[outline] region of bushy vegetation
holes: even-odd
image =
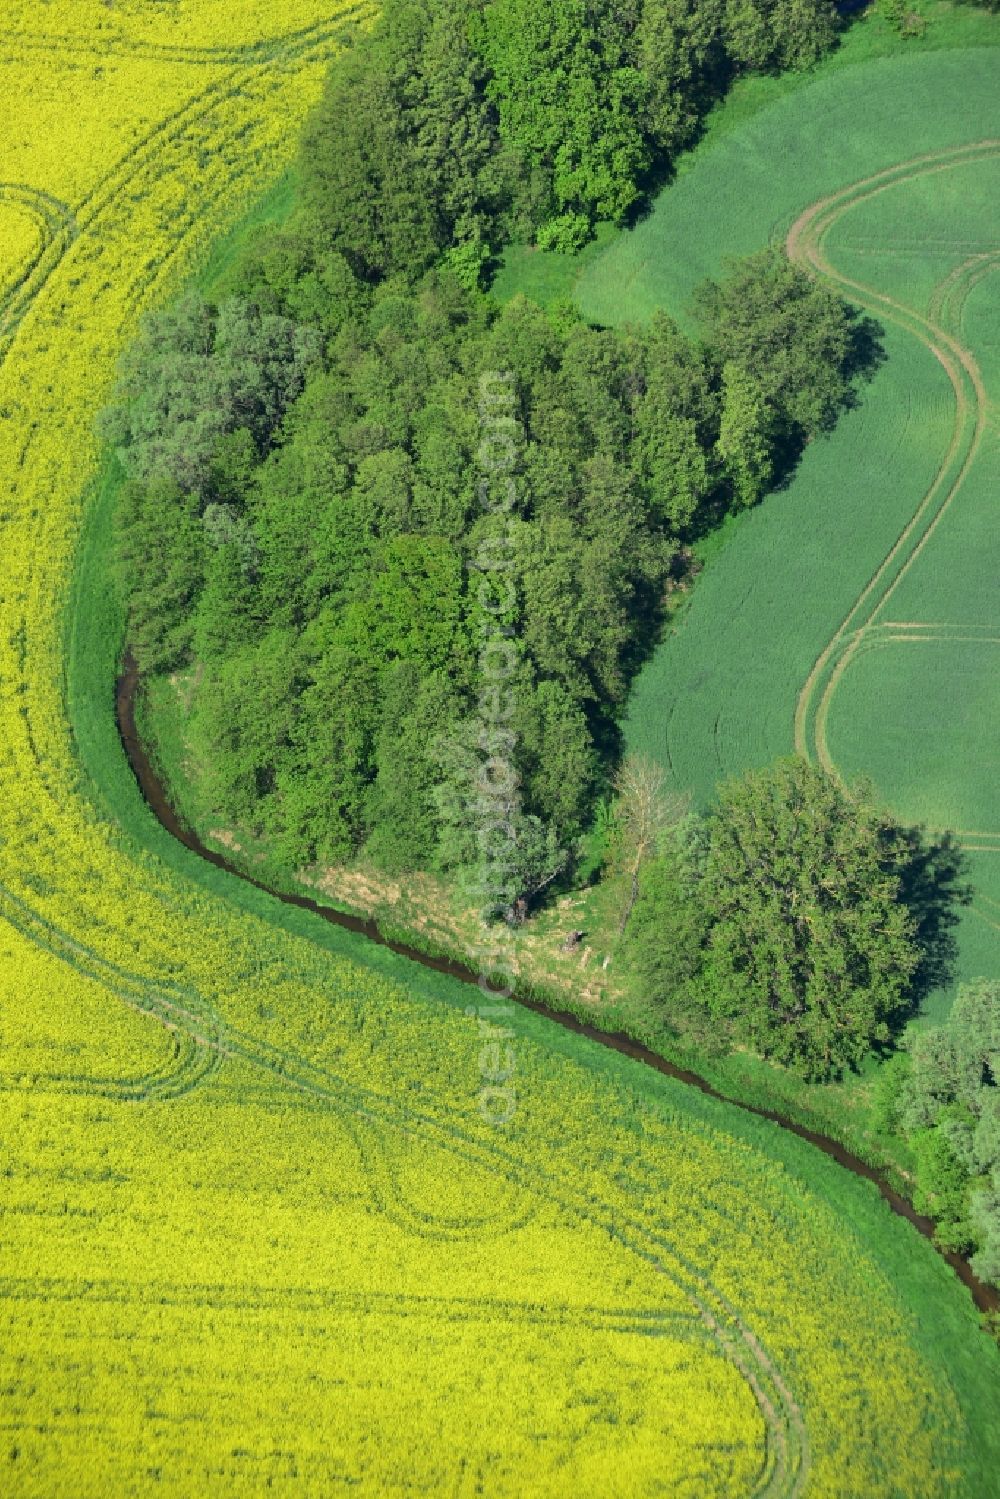
[[[901,820],[957,829],[978,895],[962,926],[958,964],[964,979],[998,972],[996,907],[1000,892],[993,743],[999,700],[993,651],[995,450],[975,438],[982,400],[949,340],[959,341],[990,394],[1000,373],[994,339],[996,282],[966,248],[988,235],[1000,168],[989,148],[967,144],[994,138],[996,21],[960,7],[934,13],[926,45],[951,31],[952,51],[923,51],[823,68],[814,84],[770,98],[769,106],[743,120],[734,109],[729,126],[659,198],[650,216],[588,265],[579,296],[587,316],[625,323],[660,307],[679,315],[700,280],[791,226],[807,206],[838,196],[815,222],[828,273],[846,278],[845,294],[870,304],[885,327],[885,355],[860,404],[826,440],[811,443],[788,488],[740,520],[699,578],[682,620],[646,665],[630,699],[625,735],[629,748],[671,766],[676,786],[705,808],[718,781],[771,761],[797,746],[852,781],[866,772]],[[850,30],[843,51],[875,44],[880,23],[870,17]],[[856,642],[845,670],[840,652]],[[875,171],[886,190],[872,192]]]
[[[126,467],[119,526],[120,570],[130,597],[130,636],[144,670],[192,672],[188,737],[215,820],[248,831],[289,867],[344,862],[359,854],[388,873],[427,867],[468,878],[480,854],[469,805],[480,760],[474,705],[483,680],[477,649],[487,614],[504,618],[517,658],[508,685],[519,802],[511,813],[516,853],[502,904],[509,912],[567,867],[613,767],[630,678],[655,637],[663,589],[681,546],[730,512],[754,505],[853,400],[853,379],[875,361],[873,329],[775,249],[761,250],[696,291],[691,338],[662,313],[637,328],[594,329],[562,303],[543,311],[519,297],[499,308],[475,289],[465,250],[525,227],[502,173],[523,187],[543,158],[503,133],[504,119],[570,141],[570,125],[523,69],[567,43],[566,12],[543,9],[514,29],[514,9],[488,6],[470,28],[454,9],[400,4],[333,73],[303,149],[303,199],[286,229],[258,238],[229,279],[236,293],[218,307],[193,301],[152,323],[131,356],[106,428]],[[893,1039],[933,973],[947,975],[939,929],[918,908],[916,866],[938,856],[824,775],[794,763],[730,789],[707,824],[662,847],[640,883],[637,855],[622,921],[627,961],[663,1003],[810,1077],[835,1077]],[[505,515],[483,515],[478,474],[481,379],[497,369],[513,374],[519,449]],[[477,230],[462,246],[454,239],[459,206]],[[957,898],[955,870],[939,890],[938,909]],[[353,121],[335,153],[333,117]],[[634,827],[611,857],[632,858]],[[507,47],[505,68],[482,68]],[[507,548],[502,579],[489,563]]]
[[[520,796],[508,905],[527,895],[571,854],[611,769],[628,685],[657,628],[664,585],[683,540],[758,497],[849,401],[868,335],[844,304],[768,251],[703,291],[699,338],[688,338],[666,316],[621,332],[592,328],[564,305],[545,312],[519,298],[501,309],[476,290],[454,223],[477,220],[476,244],[518,228],[502,211],[504,162],[518,185],[534,180],[526,144],[504,138],[505,100],[528,130],[532,84],[508,69],[479,86],[483,55],[518,36],[518,17],[496,6],[472,13],[408,3],[391,6],[369,39],[336,65],[302,151],[303,198],[285,230],[258,238],[229,279],[234,295],[218,307],[191,302],[151,324],[130,359],[105,430],[125,465],[119,549],[134,648],[144,670],[198,669],[190,731],[195,758],[212,767],[207,792],[219,818],[259,833],[288,864],[331,863],[362,852],[387,872],[422,866],[463,872],[478,858],[466,807],[477,762],[474,706],[482,674],[476,651],[487,613],[512,630],[517,663],[508,685]],[[497,370],[512,374],[519,451],[507,513],[484,516],[480,495],[480,380]],[[555,7],[535,13],[538,57],[562,43],[571,14]],[[763,355],[784,349],[767,382],[758,375]],[[505,549],[503,576],[481,560]],[[552,100],[548,135],[566,124]]]
[[[998,972],[995,739],[997,685],[992,627],[995,452],[986,442],[974,447],[981,399],[949,340],[958,340],[989,394],[997,381],[996,284],[966,248],[984,234],[1000,171],[996,158],[965,143],[993,137],[996,52],[980,49],[873,60],[826,76],[730,126],[661,197],[651,216],[589,265],[580,301],[592,315],[629,320],[659,305],[676,312],[720,262],[786,230],[810,203],[828,205],[818,218],[818,260],[884,317],[886,358],[860,404],[826,441],[813,443],[786,491],[737,521],[699,578],[682,616],[637,681],[626,725],[627,746],[671,768],[673,786],[706,810],[719,782],[792,751],[799,729],[803,749],[853,783],[866,770],[897,819],[953,828],[974,901],[951,907],[963,920],[943,933],[952,955],[915,976],[918,993],[930,994],[935,1017],[949,1003],[948,983]],[[835,1089],[820,1090],[833,1133],[870,1119],[859,1139],[916,1171],[903,1148],[870,1114],[871,1072],[864,1068]],[[942,1140],[920,1139],[925,1182],[932,1164],[958,1181],[956,1210],[940,1194],[931,1215],[964,1222],[965,1245],[970,1244],[968,1194]],[[927,45],[940,27],[961,26],[969,47],[990,40],[984,19],[961,9],[934,14]],[[696,1008],[684,1023],[700,1050],[719,1043],[719,1030]],[[721,1061],[725,1088],[739,1086],[741,1053]],[[832,641],[821,679],[803,694],[813,668]],[[841,649],[860,639],[845,671]],[[811,1111],[818,1092],[810,1086],[802,1102]]]
[[[1000,1282],[1000,983],[982,980],[962,986],[946,1023],[917,1031],[881,1082],[881,1105],[888,1123],[908,1137],[916,1155],[917,1208],[935,1218],[940,1242],[963,1253],[973,1251],[972,1266],[985,1281]]]
[[[500,309],[441,269],[428,272],[412,287],[399,277],[356,295],[353,315],[333,302],[321,331],[293,323],[270,246],[244,273],[261,279],[258,300],[233,297],[218,309],[192,300],[152,321],[130,357],[106,428],[124,463],[119,552],[134,648],[144,670],[199,667],[191,744],[212,767],[209,793],[220,817],[262,832],[288,862],[340,861],[363,849],[384,869],[465,867],[476,858],[460,799],[475,766],[475,706],[484,608],[505,608],[516,628],[517,665],[509,680],[523,812],[569,849],[582,831],[603,780],[632,671],[655,630],[663,585],[683,538],[758,496],[765,474],[783,463],[848,400],[857,329],[841,303],[767,253],[737,271],[738,298],[727,284],[706,292],[705,342],[688,340],[666,316],[622,333],[591,328],[567,309],[548,314],[520,298]],[[501,515],[485,516],[479,498],[480,380],[495,369],[513,373],[519,438],[513,502]],[[798,367],[759,391],[751,369],[773,332],[803,351]],[[504,554],[503,582],[482,591],[492,557]],[[512,886],[511,899],[531,890],[527,867]]]
[[[957,911],[968,898],[960,856],[951,839],[900,827],[861,786],[849,792],[833,777],[797,758],[725,783],[709,816],[646,817],[660,831],[641,847],[629,830],[633,824],[637,782],[656,788],[655,764],[635,756],[626,763],[644,768],[625,777],[616,810],[636,870],[634,910],[624,931],[621,958],[678,1027],[714,1028],[716,1036],[793,1067],[811,1078],[830,1078],[857,1066],[871,1050],[892,1042],[924,993],[948,976]]]

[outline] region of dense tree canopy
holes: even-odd
[[[126,365],[119,402],[106,419],[129,475],[120,506],[119,547],[123,576],[142,577],[129,603],[132,644],[144,669],[200,668],[190,733],[210,770],[212,799],[221,817],[252,824],[295,862],[344,858],[362,848],[388,868],[452,864],[462,846],[443,818],[440,783],[457,773],[453,745],[476,700],[484,606],[475,559],[503,546],[507,555],[504,585],[518,657],[511,688],[523,812],[570,849],[588,820],[636,661],[656,627],[662,587],[681,540],[728,508],[757,498],[777,458],[778,415],[799,392],[790,373],[765,416],[739,341],[724,362],[716,348],[724,312],[714,311],[706,345],[691,341],[664,315],[624,332],[591,328],[565,307],[548,314],[521,298],[500,309],[441,268],[418,280],[389,277],[357,297],[350,316],[328,322],[324,338],[289,319],[289,281],[274,250],[253,257],[243,275],[261,279],[216,309],[192,298],[150,323]],[[483,512],[479,499],[479,376],[498,369],[512,374],[518,440],[513,502],[504,517]],[[817,298],[832,323],[838,307],[795,270],[779,278],[767,258],[738,272],[763,322],[776,317],[790,298],[803,310]],[[847,393],[847,358],[840,373],[810,364],[801,379]],[[758,346],[752,321],[740,315],[747,356]],[[527,822],[520,842],[538,840]]]
[[[850,790],[801,759],[788,759],[724,785],[716,806],[703,818],[686,818],[667,830],[639,878],[639,893],[622,948],[622,961],[681,1028],[701,1032],[709,1019],[718,1039],[743,1045],[819,1079],[834,1076],[857,1064],[872,1047],[892,1041],[929,980],[928,961],[936,983],[947,977],[950,926],[967,894],[951,841],[899,826],[874,804],[864,788]]]
[[[735,454],[739,480],[749,500],[755,498],[767,482],[766,453],[778,442],[795,458],[804,442],[831,426],[843,410],[846,396],[843,371],[855,371],[863,360],[870,327],[831,290],[801,274],[780,248],[768,247],[731,266],[725,281],[706,283],[696,294],[706,345],[727,365],[724,446]]]
[[[639,875],[639,896],[629,914],[621,956],[626,968],[640,981],[645,995],[687,1025],[700,1008],[695,983],[702,970],[709,920],[701,890],[707,846],[707,829],[704,819],[690,814],[662,832],[654,855]]]
[[[478,8],[467,0],[393,0],[369,36],[331,70],[322,104],[310,124],[303,153],[306,215],[318,241],[337,250],[363,279],[377,279],[398,272],[417,277],[451,246],[463,247],[477,279],[482,258],[476,248],[490,238],[490,223],[505,208],[515,167],[498,156],[494,112],[486,96],[483,66],[471,43],[470,20]]]
[[[776,253],[756,258],[701,296],[701,337],[689,338],[663,313],[644,327],[617,331],[588,327],[570,307],[543,311],[520,297],[501,309],[477,288],[487,257],[507,238],[560,224],[572,239],[599,215],[623,218],[655,162],[681,144],[736,67],[778,65],[797,26],[821,50],[831,36],[824,5],[687,5],[685,0],[626,0],[624,9],[565,0],[390,0],[377,25],[335,64],[302,148],[299,205],[281,229],[257,234],[230,275],[232,293],[216,307],[192,295],[149,324],[130,355],[106,427],[124,466],[117,546],[136,656],[146,671],[192,670],[191,745],[217,816],[261,835],[283,860],[302,865],[366,854],[385,868],[467,869],[477,858],[468,810],[480,748],[474,715],[483,683],[482,638],[498,619],[510,639],[509,728],[517,793],[505,811],[514,846],[501,904],[540,889],[565,865],[613,768],[618,721],[635,668],[656,635],[665,581],[680,545],[733,508],[751,504],[849,397],[857,349],[847,309]],[[482,505],[480,378],[499,371],[512,382],[513,500],[499,512]]]
[[[188,492],[225,497],[244,482],[256,458],[264,454],[286,409],[302,390],[307,372],[319,363],[322,345],[318,332],[284,317],[262,312],[255,303],[233,298],[217,309],[192,293],[157,318],[150,320],[122,363],[119,402],[108,412],[103,433],[118,447],[129,476],[146,482],[153,478],[172,481]]]
[[[597,218],[621,222],[679,149],[691,141],[707,109],[740,70],[808,67],[834,44],[836,12],[830,0],[630,0],[615,5],[562,0],[390,0],[374,29],[331,74],[325,97],[310,126],[306,155],[306,221],[320,253],[337,250],[361,277],[371,280],[400,271],[420,274],[445,253],[467,284],[474,284],[489,259],[508,239],[534,235],[543,246],[573,250],[587,238]]]

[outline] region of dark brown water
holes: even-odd
[[[140,674],[130,651],[117,684],[116,709],[119,732],[127,756],[145,800],[164,828],[195,854],[288,904],[307,909],[333,924],[344,927],[412,961],[476,987],[481,975],[456,960],[432,956],[383,936],[374,921],[353,916],[322,905],[307,896],[276,891],[244,873],[216,851],[208,849],[178,818],[136,732],[135,703]],[[675,1065],[625,1034],[602,1031],[567,1012],[554,1010],[538,1002],[515,994],[512,998],[523,1007],[543,1015],[568,1030],[579,1034],[717,1099],[772,1122],[816,1147],[852,1174],[874,1183],[892,1211],[912,1224],[927,1239],[933,1241],[934,1221],[916,1212],[911,1203],[890,1185],[881,1173],[835,1141],[773,1111],[729,1099],[701,1076]],[[977,1307],[984,1312],[1000,1312],[1000,1290],[982,1282],[962,1255],[938,1250],[970,1291]]]

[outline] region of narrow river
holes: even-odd
[[[116,709],[119,734],[127,756],[145,800],[165,830],[201,858],[268,893],[284,903],[301,907],[423,966],[478,988],[479,974],[456,960],[434,957],[383,936],[374,922],[323,906],[306,896],[277,892],[239,870],[221,854],[205,847],[177,816],[136,732],[135,708],[140,673],[129,650],[117,685]],[[876,1170],[835,1141],[777,1113],[729,1098],[695,1073],[682,1069],[624,1034],[605,1032],[568,1014],[515,994],[514,1001],[572,1032],[577,1033],[721,1101],[772,1122],[813,1145],[850,1172],[875,1184],[889,1207],[933,1243],[934,1221],[916,1212],[913,1206]],[[1000,1312],[1000,1290],[981,1281],[963,1256],[937,1248],[970,1292],[977,1307],[984,1312]]]

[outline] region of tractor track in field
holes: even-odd
[[[417,1109],[362,1084],[354,1083],[303,1056],[221,1023],[214,1008],[192,991],[173,988],[115,969],[72,937],[40,918],[11,892],[0,890],[0,910],[7,921],[74,969],[102,983],[116,998],[191,1042],[204,1063],[195,1068],[186,1054],[177,1073],[141,1080],[139,1086],[107,1079],[88,1087],[83,1079],[56,1080],[42,1091],[76,1092],[123,1101],[147,1101],[177,1097],[215,1073],[224,1060],[238,1061],[267,1076],[271,1082],[317,1103],[338,1117],[360,1152],[374,1209],[412,1236],[439,1242],[491,1239],[499,1229],[489,1218],[452,1219],[418,1210],[403,1199],[394,1173],[376,1137],[388,1130],[447,1152],[615,1237],[633,1254],[649,1264],[686,1298],[704,1331],[749,1386],[768,1432],[766,1459],[755,1494],[760,1499],[798,1499],[808,1471],[808,1442],[803,1414],[774,1359],[725,1294],[652,1223],[615,1209],[594,1192],[574,1190],[563,1176],[529,1163],[495,1137],[495,1129],[471,1130],[464,1113],[450,1107]],[[519,1228],[531,1214],[503,1223],[503,1233]]]
[[[53,239],[52,252],[34,274],[23,279],[18,305],[0,308],[0,370],[15,350],[18,334],[26,320],[40,306],[56,272],[90,273],[99,265],[130,194],[142,191],[150,176],[154,179],[165,154],[212,120],[212,114],[243,93],[248,74],[246,67],[233,67],[206,84],[202,75],[199,88],[162,117],[126,155],[111,165],[79,200],[69,206],[21,184],[11,186],[20,201],[26,197],[45,202],[52,222],[61,217],[73,230]],[[270,46],[272,60],[301,65],[327,61],[346,33],[374,13],[370,0],[358,0],[328,22]],[[179,227],[153,265],[143,265],[137,256],[130,289],[127,285],[129,315],[136,316],[154,303],[170,280],[177,259],[199,241],[195,218]],[[29,710],[27,633],[22,658],[21,690],[26,693],[21,713],[21,728],[41,786],[50,794],[61,816],[61,793],[51,787],[45,757],[36,744]],[[251,157],[238,173],[233,169],[218,191],[229,196],[251,186],[258,166]],[[34,444],[44,433],[43,424],[26,424],[23,442],[13,458],[13,470],[23,471]],[[23,586],[46,592],[50,586],[40,551],[30,561],[38,576],[26,571]],[[238,130],[216,131],[215,144],[238,137]],[[106,274],[120,276],[123,268],[113,263]],[[259,81],[262,73],[255,70],[248,76]],[[208,243],[211,233],[201,233],[201,239]]]
[[[135,1282],[110,1277],[97,1281],[74,1280],[70,1277],[0,1278],[0,1298],[31,1303],[53,1299],[125,1306],[151,1305],[200,1310],[209,1308],[241,1313],[261,1309],[351,1317],[375,1312],[397,1321],[419,1318],[459,1322],[488,1321],[503,1318],[522,1326],[583,1328],[596,1333],[611,1332],[645,1334],[662,1332],[703,1335],[692,1312],[652,1308],[549,1302],[529,1303],[501,1297],[453,1297],[416,1293],[277,1287],[265,1283],[245,1284],[156,1281],[154,1286],[155,1302],[150,1303]]]
[[[110,974],[104,959],[44,920],[14,893],[3,891],[7,919],[32,940],[109,988],[121,999],[182,1036],[186,1067],[189,1047],[212,1060],[197,1082],[229,1057],[251,1066],[283,1090],[289,1089],[358,1126],[397,1130],[456,1154],[528,1191],[539,1192],[581,1220],[619,1238],[630,1250],[672,1281],[693,1307],[702,1325],[752,1390],[768,1432],[767,1449],[756,1493],[768,1499],[801,1494],[809,1470],[808,1442],[802,1411],[773,1359],[734,1306],[695,1264],[688,1263],[654,1223],[615,1211],[610,1204],[523,1159],[491,1138],[480,1139],[467,1129],[456,1109],[420,1110],[353,1084],[296,1053],[270,1046],[259,1038],[221,1025],[213,1009],[188,992],[171,990],[134,975]],[[408,1231],[428,1237],[450,1237],[471,1230],[481,1236],[484,1223],[444,1223],[405,1206]],[[391,1214],[400,1208],[398,1183],[390,1169],[371,1171],[378,1208]],[[226,96],[225,89],[238,87],[239,69],[198,97],[205,114]],[[97,221],[102,207],[114,206],[118,188],[106,178],[103,205],[86,204],[93,212],[88,228]],[[148,303],[167,261],[137,287],[137,297]],[[148,1090],[124,1094],[138,1099],[173,1096],[150,1078]],[[174,123],[180,135],[191,119]],[[146,141],[150,158],[158,146]],[[121,170],[137,164],[131,157]],[[183,248],[179,239],[170,255]]]
[[[953,333],[958,334],[966,296],[980,281],[1000,267],[1000,249],[974,253],[955,268],[935,287],[928,305],[928,317],[931,322],[951,327]],[[959,292],[957,307],[953,307],[953,298]]]
[[[70,34],[36,33],[17,31],[3,33],[3,42],[6,47],[27,52],[44,52],[58,59],[75,56],[90,58],[122,57],[166,64],[256,67],[268,66],[286,55],[291,57],[303,47],[326,41],[350,19],[347,9],[326,20],[316,22],[282,34],[231,46],[160,43],[122,33],[98,35],[92,38]]]
[[[28,940],[103,987],[123,1003],[158,1022],[176,1037],[175,1066],[145,1078],[101,1079],[65,1076],[41,1080],[41,1088],[140,1103],[177,1097],[210,1078],[227,1059],[248,1065],[275,1085],[340,1116],[369,1158],[369,1183],[375,1205],[412,1233],[433,1239],[488,1235],[492,1226],[481,1219],[465,1222],[424,1213],[404,1202],[390,1162],[378,1161],[377,1141],[357,1138],[393,1129],[463,1156],[486,1170],[565,1207],[573,1215],[620,1239],[632,1253],[647,1261],[681,1291],[705,1331],[744,1380],[757,1404],[768,1436],[756,1493],[763,1499],[796,1499],[808,1472],[808,1441],[802,1411],[770,1354],[730,1302],[695,1265],[688,1264],[656,1224],[623,1215],[595,1196],[571,1187],[489,1141],[475,1140],[455,1110],[417,1112],[406,1104],[359,1087],[296,1054],[224,1025],[214,1007],[199,995],[112,965],[102,954],[39,913],[27,892],[0,889],[0,914]],[[240,89],[247,67],[243,60],[164,119],[125,159],[111,168],[71,212],[75,236],[97,244],[105,220],[114,224],[123,195],[158,162],[165,147],[179,140]],[[150,305],[169,272],[171,259],[188,246],[190,235],[185,227],[150,273],[137,266],[134,307]],[[317,58],[354,21],[371,13],[360,4],[321,34],[282,49],[281,60]],[[55,272],[69,273],[64,244],[9,324],[0,363],[11,351],[19,325]],[[30,716],[24,715],[28,749],[45,783],[44,757],[32,743]],[[0,1086],[21,1088],[21,1079],[5,1079]],[[29,434],[21,463],[31,448]]]
[[[9,343],[18,324],[69,246],[79,233],[75,215],[67,205],[50,194],[20,183],[0,183],[0,202],[11,205],[33,219],[39,230],[39,248],[16,273],[13,283],[0,300],[0,356]]]
[[[471,1129],[464,1111],[444,1105],[415,1107],[360,1083],[352,1082],[318,1062],[222,1022],[215,1007],[196,992],[122,970],[36,912],[12,892],[0,888],[0,914],[12,926],[134,1010],[154,1020],[178,1038],[178,1067],[138,1080],[39,1079],[40,1091],[77,1093],[122,1102],[154,1102],[177,1098],[214,1076],[224,1062],[243,1063],[283,1091],[315,1104],[338,1119],[358,1150],[373,1209],[411,1236],[434,1242],[487,1241],[520,1228],[533,1216],[533,1205],[501,1224],[486,1216],[458,1218],[422,1210],[407,1201],[380,1137],[388,1132],[442,1150],[612,1236],[667,1279],[684,1297],[701,1327],[750,1388],[768,1432],[766,1459],[755,1494],[760,1499],[798,1499],[808,1470],[808,1442],[803,1413],[772,1356],[726,1295],[652,1222],[612,1207],[597,1192],[572,1189],[564,1175],[543,1170],[497,1139],[495,1129]],[[0,1088],[26,1090],[22,1079],[0,1079]]]
[[[955,396],[955,417],[949,446],[934,477],[904,529],[858,596],[815,662],[799,694],[794,717],[795,749],[808,758],[811,752],[827,772],[838,774],[826,739],[829,713],[836,690],[853,658],[860,650],[895,639],[901,641],[962,640],[985,643],[990,637],[972,628],[950,623],[932,627],[934,635],[918,623],[881,621],[877,618],[924,549],[957,496],[980,449],[987,426],[987,396],[976,358],[957,338],[965,299],[973,287],[1000,264],[1000,249],[978,250],[947,274],[934,290],[925,316],[901,302],[837,270],[825,252],[824,241],[830,229],[850,210],[885,191],[927,175],[1000,156],[1000,140],[986,140],[915,157],[842,188],[813,204],[798,217],[785,237],[789,257],[871,312],[885,317],[922,342],[945,369]],[[959,831],[958,838],[969,851],[1000,852],[1000,833]],[[893,637],[886,632],[894,625],[902,632]],[[956,633],[964,627],[971,632],[964,637]]]
[[[76,203],[68,205],[26,184],[0,184],[0,200],[11,201],[31,212],[42,223],[44,244],[0,305],[0,365],[7,357],[19,327],[50,278],[77,240],[97,237],[102,216],[117,205],[129,184],[144,170],[154,165],[164,147],[181,139],[215,108],[241,93],[248,69],[321,60],[352,31],[375,13],[371,0],[357,0],[329,21],[253,46],[254,61],[246,61],[240,49],[218,49],[218,55],[204,59],[228,71],[197,91],[156,124],[123,158],[110,167]],[[157,266],[155,276],[142,278],[140,297],[161,278],[172,256],[176,255],[184,242],[179,238]]]

